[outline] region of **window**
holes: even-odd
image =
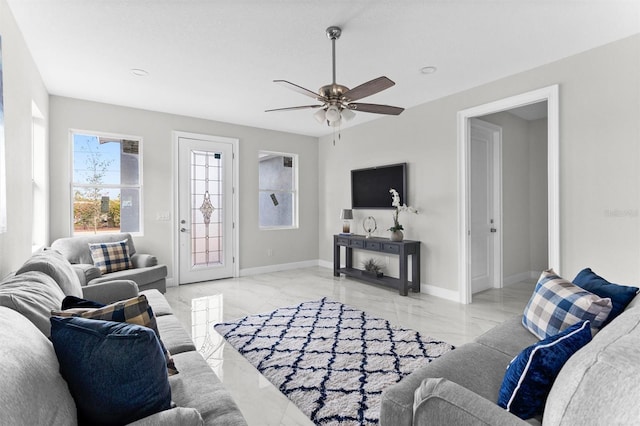
[[[297,228],[298,224],[297,167],[298,160],[297,155],[263,151],[259,151],[259,226],[263,229]]]
[[[72,189],[73,211],[73,234],[108,232],[120,232],[141,233],[142,202],[141,139],[73,132],[72,136],[73,152],[73,180]]]

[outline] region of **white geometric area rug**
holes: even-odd
[[[306,302],[294,307],[281,308],[269,313],[249,316],[235,321],[216,324],[214,328],[255,367],[317,425],[378,425],[382,391],[413,371],[453,349],[452,345],[422,336],[416,331],[391,326],[389,322],[340,303],[324,298],[318,301]]]

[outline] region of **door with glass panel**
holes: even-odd
[[[178,136],[178,141],[179,221],[179,283],[183,284],[232,277],[234,272],[233,257],[233,144],[217,140],[204,140]]]

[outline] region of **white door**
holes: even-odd
[[[495,251],[499,246],[497,239],[498,231],[498,217],[499,213],[496,202],[500,194],[496,192],[496,186],[499,191],[496,156],[498,148],[496,138],[500,128],[472,118],[470,128],[470,229],[470,266],[472,293],[499,286],[496,277],[496,256],[502,256]]]
[[[179,246],[178,259],[180,284],[232,277],[234,272],[233,225],[233,144],[213,139],[209,140],[178,136],[178,196]]]

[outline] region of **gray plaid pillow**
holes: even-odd
[[[89,244],[91,255],[95,266],[100,269],[102,274],[124,270],[131,268],[132,266],[126,239],[122,241],[103,243]]]
[[[533,294],[525,308],[522,322],[525,327],[540,339],[544,339],[555,335],[572,325],[584,320],[590,320],[593,329],[599,329],[607,318],[612,308],[611,298],[602,298],[577,286],[557,275],[553,269],[549,269],[542,272]]]

